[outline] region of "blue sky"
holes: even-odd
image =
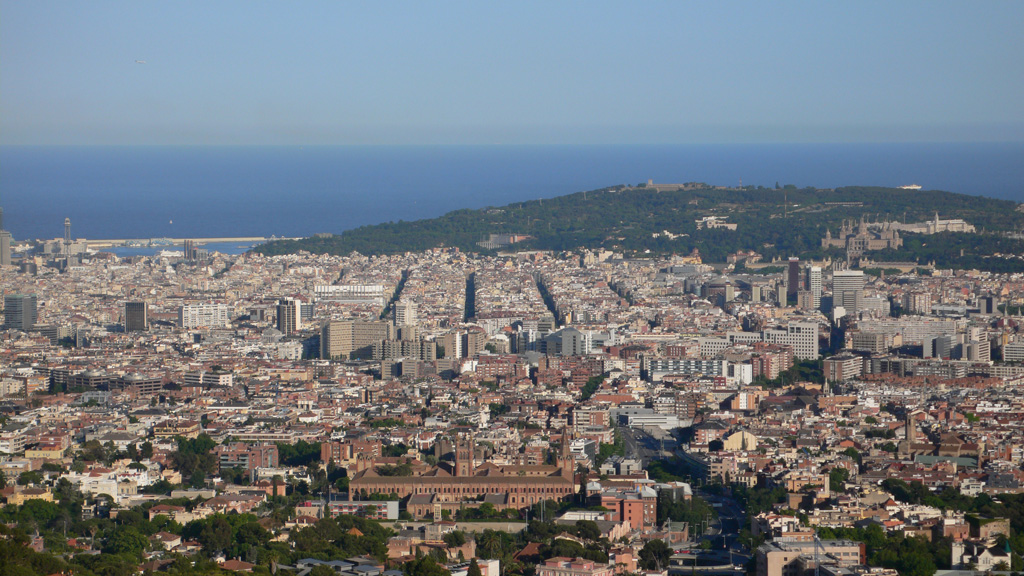
[[[597,144],[742,142],[1024,141],[1024,2],[454,2],[233,2],[84,2],[0,1],[0,144]]]

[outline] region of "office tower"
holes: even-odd
[[[0,265],[11,265],[11,246],[13,242],[12,235],[3,228],[3,209],[0,207]]]
[[[11,265],[11,251],[12,237],[11,233],[5,230],[0,230],[0,265],[4,266]]]
[[[968,361],[983,362],[987,362],[991,361],[991,344],[986,335],[979,340],[973,340],[966,344],[966,356]]]
[[[148,306],[146,302],[126,302],[124,316],[124,328],[126,332],[143,331],[148,330]]]
[[[293,298],[285,298],[278,301],[277,308],[277,329],[281,332],[286,335],[294,333],[301,329],[301,302]]]
[[[35,294],[13,294],[4,297],[4,327],[11,329],[17,329],[26,331],[37,323],[37,298]]]
[[[351,321],[347,322],[339,321],[328,321],[321,326],[320,345],[320,358],[325,359],[338,358],[344,356],[347,360],[347,355],[352,349]]]
[[[314,304],[310,302],[300,307],[300,313],[301,323],[307,326],[313,324],[314,314]]]
[[[812,297],[813,309],[820,309],[821,305],[822,285],[822,271],[820,267],[812,266],[807,269],[807,285]]]
[[[865,279],[863,271],[837,271],[833,273],[833,307],[841,306],[845,309],[847,314],[854,314],[862,308],[863,293],[865,285]]]
[[[417,307],[415,302],[407,301],[402,301],[396,302],[394,313],[394,323],[396,326],[411,325],[415,325],[417,322]]]
[[[953,359],[954,342],[952,337],[947,335],[942,336],[932,336],[924,339],[922,345],[922,358],[928,358]]]
[[[802,290],[798,292],[797,299],[797,307],[804,310],[812,310],[816,309],[812,292],[808,290]]]
[[[978,299],[978,303],[980,314],[987,315],[994,315],[998,313],[998,304],[994,296],[988,295],[989,296],[982,297]]]
[[[800,288],[800,263],[799,258],[791,257],[788,262],[787,289],[787,301],[795,301]]]

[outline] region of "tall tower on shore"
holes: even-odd
[[[70,265],[71,249],[71,222],[69,217],[66,217],[64,223],[64,252],[65,266]]]
[[[11,255],[12,235],[3,228],[3,210],[0,206],[0,265],[11,265]]]

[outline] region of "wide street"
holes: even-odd
[[[624,440],[625,448],[625,457],[630,458],[637,458],[641,459],[645,468],[651,460],[669,458],[678,447],[678,443],[671,433],[657,427],[638,428],[620,427],[619,432]]]

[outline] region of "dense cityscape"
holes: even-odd
[[[860,261],[868,252],[897,246],[906,236],[975,232],[969,222],[936,217],[912,226],[861,222],[825,231],[821,246],[845,249],[847,258],[763,260],[754,245],[718,263],[705,262],[699,250],[661,257],[582,248],[570,251],[516,250],[517,235],[489,235],[475,254],[451,247],[392,255],[222,254],[190,240],[143,256],[117,256],[66,236],[47,242],[18,242],[0,231],[0,281],[5,312],[0,351],[0,574],[210,574],[240,572],[305,575],[606,576],[621,574],[894,575],[1023,570],[1024,545],[1024,395],[1024,274],[945,269],[914,263]],[[723,217],[705,217],[696,226],[736,231]]]

